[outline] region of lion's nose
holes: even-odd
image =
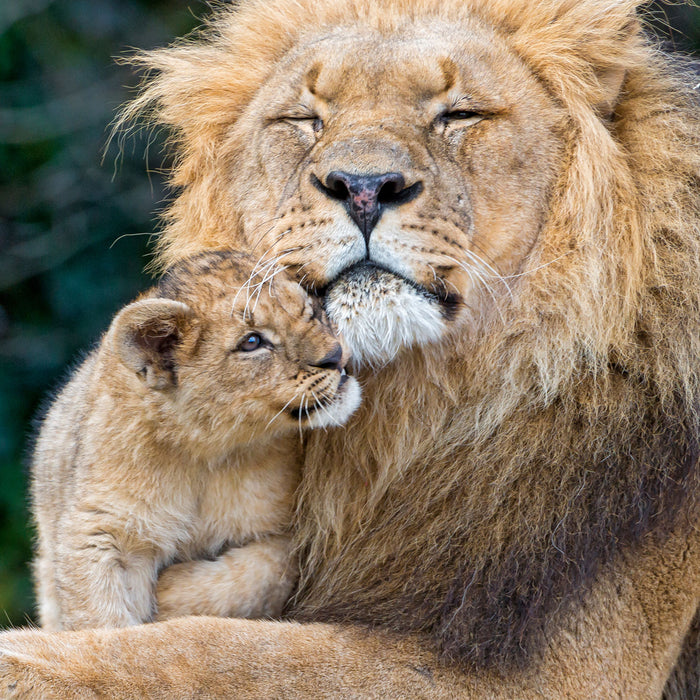
[[[406,188],[404,176],[400,173],[395,172],[372,175],[354,174],[341,171],[333,171],[327,175],[324,183],[314,177],[313,182],[328,196],[343,202],[349,215],[362,232],[367,244],[371,233],[381,216],[384,207],[401,204],[413,200],[422,190],[422,182],[417,182]]]

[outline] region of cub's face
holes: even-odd
[[[387,362],[404,346],[431,341],[487,311],[507,294],[542,225],[561,156],[560,111],[543,86],[495,34],[475,23],[471,31],[434,22],[388,37],[348,27],[302,46],[274,71],[239,121],[231,127],[229,140],[232,192],[246,192],[242,204],[244,235],[255,253],[287,265],[305,287],[326,293],[327,312],[345,336],[357,360],[369,364]]]
[[[207,253],[180,264],[154,291],[160,296],[135,302],[116,318],[113,325],[130,329],[132,341],[121,346],[140,353],[132,368],[141,376],[165,420],[178,426],[188,447],[213,458],[243,444],[270,436],[302,429],[342,425],[359,405],[361,391],[356,380],[344,371],[350,354],[334,333],[319,301],[312,298],[282,271],[267,269],[267,274],[253,275],[253,263],[246,257]],[[149,321],[119,318],[132,307],[141,308],[142,315],[151,310]],[[153,351],[149,357],[142,352],[148,345]]]

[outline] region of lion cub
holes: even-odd
[[[184,614],[205,614],[247,617],[278,616],[296,580],[288,533],[298,478],[299,429],[342,424],[358,406],[360,391],[356,380],[345,373],[345,352],[327,323],[320,305],[282,272],[255,278],[252,259],[230,252],[208,252],[183,262],[167,273],[158,284],[118,313],[97,349],[89,355],[54,402],[41,427],[33,457],[32,499],[39,537],[35,571],[41,625],[50,630],[129,625]]]

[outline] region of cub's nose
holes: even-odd
[[[311,366],[323,369],[330,370],[334,369],[341,370],[343,369],[342,359],[343,355],[343,351],[340,344],[337,342],[330,352],[320,360],[311,362]]]
[[[379,220],[385,206],[401,204],[412,200],[422,191],[422,182],[417,182],[406,188],[404,175],[394,172],[375,175],[363,174],[354,174],[341,171],[331,171],[322,182],[312,175],[312,182],[328,196],[342,202],[351,218],[361,230],[367,244],[372,231]]]

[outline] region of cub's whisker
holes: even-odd
[[[322,411],[329,419],[334,425],[338,426],[340,425],[333,416],[319,399],[313,390],[309,390],[313,397],[318,410]],[[324,432],[327,432],[326,427],[322,426]]]
[[[296,392],[293,397],[272,417],[265,427],[266,430],[285,410],[297,397],[298,395]]]

